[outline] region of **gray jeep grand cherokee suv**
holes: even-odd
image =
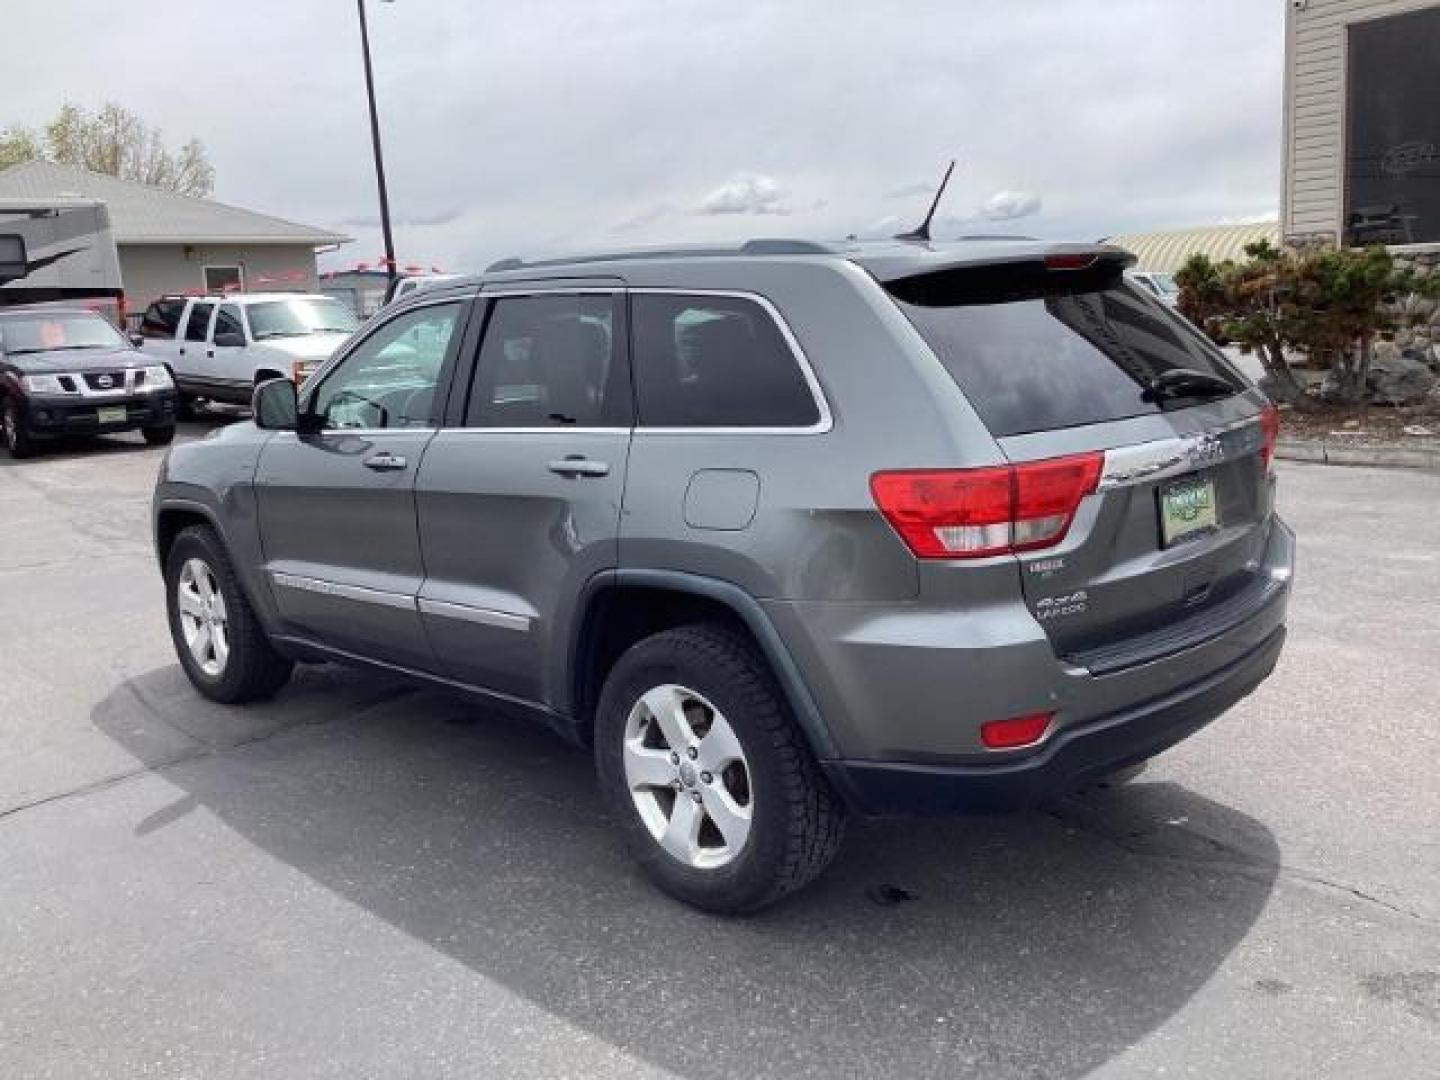
[[[812,880],[836,853],[846,815],[1012,808],[1130,768],[1195,731],[1255,688],[1274,667],[1283,641],[1294,537],[1273,512],[1275,411],[1192,326],[1124,279],[1120,249],[1006,241],[832,246],[759,240],[738,247],[642,252],[529,264],[513,261],[418,294],[369,323],[299,390],[279,380],[257,390],[255,420],[171,450],[154,495],[154,525],[176,651],[195,687],[218,702],[241,702],[274,693],[298,661],[347,660],[409,673],[539,720],[595,752],[602,792],[638,861],[662,888],[702,908],[753,910]]]

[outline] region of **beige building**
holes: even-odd
[[[1349,243],[1440,244],[1440,0],[1286,0],[1285,147],[1281,229],[1286,238],[1323,236]]]
[[[47,198],[68,194],[105,201],[118,251],[128,310],[140,311],[159,295],[239,288],[248,291],[315,291],[317,287],[316,253],[350,241],[350,237],[204,199],[195,198],[69,166],[33,160],[0,172],[0,198]]]

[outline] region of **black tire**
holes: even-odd
[[[294,664],[274,651],[238,582],[234,569],[217,534],[208,526],[197,525],[186,528],[177,536],[166,558],[165,571],[169,625],[177,656],[191,682],[202,695],[223,704],[237,704],[270,697],[289,679]],[[178,586],[184,566],[194,558],[204,563],[217,583],[225,605],[229,657],[217,674],[206,673],[187,645],[179,613]]]
[[[829,786],[791,716],[790,709],[769,668],[748,638],[720,624],[694,624],[670,630],[640,641],[621,656],[609,674],[599,701],[595,725],[596,759],[602,790],[623,831],[631,854],[654,883],[674,897],[708,911],[731,914],[755,911],[806,885],[825,870],[841,845],[846,817],[843,804]],[[667,853],[645,825],[630,794],[625,772],[623,744],[630,710],[645,692],[663,684],[677,684],[701,694],[725,717],[741,744],[749,775],[751,822],[744,844],[730,862],[714,868],[696,868]]]
[[[176,427],[173,423],[169,425],[143,428],[142,434],[146,443],[150,445],[169,445],[173,440],[176,433]]]
[[[23,459],[32,456],[36,450],[34,438],[28,430],[18,404],[14,399],[7,399],[3,406],[3,417],[0,417],[0,431],[12,457],[16,459]]]

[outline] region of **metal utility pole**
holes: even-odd
[[[364,67],[380,213],[389,286],[393,287],[397,270],[382,152],[364,0],[356,0],[360,26]]]

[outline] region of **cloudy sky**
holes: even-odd
[[[890,233],[916,223],[948,158],[960,160],[935,233],[1002,231],[1071,238],[1274,215],[1279,191],[1283,6],[1278,0],[1023,0],[367,0],[399,259],[469,269],[501,256],[603,246],[763,236],[832,237]],[[216,198],[356,236],[329,265],[374,259],[380,250],[355,6],[350,0],[125,0],[8,0],[1,124],[40,124],[66,100],[93,107],[113,98],[158,125],[176,142],[193,135],[206,143],[217,172]]]

